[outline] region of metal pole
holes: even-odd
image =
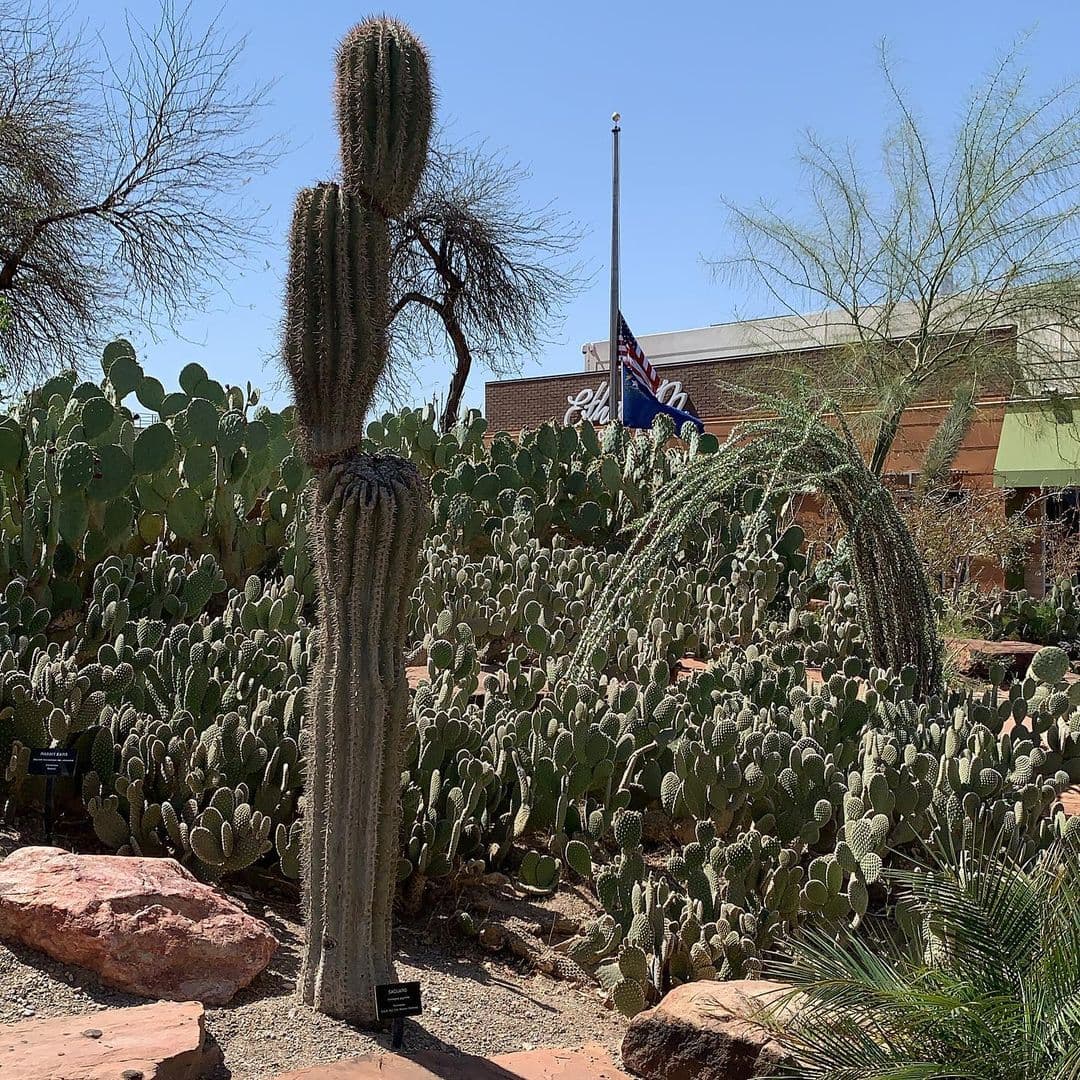
[[[620,114],[616,111],[612,116],[612,228],[609,341],[609,398],[608,402],[609,420],[622,419],[620,395],[620,374],[618,356],[619,284],[619,155]]]

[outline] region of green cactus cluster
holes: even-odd
[[[524,844],[526,855],[516,875],[525,892],[551,887],[553,867],[592,884],[604,914],[569,945],[572,959],[595,972],[617,1006],[630,1015],[686,979],[754,976],[766,954],[805,919],[858,920],[886,905],[889,861],[930,844],[956,843],[980,828],[1011,835],[1037,849],[1080,834],[1057,804],[1063,790],[1080,778],[1080,692],[1064,680],[1069,661],[1060,650],[1043,650],[1026,680],[980,693],[951,691],[944,697],[920,698],[912,672],[877,670],[859,655],[823,656],[823,636],[798,619],[784,625],[772,647],[731,643],[702,671],[680,680],[662,659],[582,685],[559,678],[553,661],[543,687],[532,683],[526,662],[483,675],[470,626],[444,627],[429,674],[414,696],[404,787],[407,819],[416,816],[400,875],[444,875],[479,858],[497,868]],[[642,815],[659,811],[673,824],[688,821],[696,838],[672,851],[662,874],[649,859]],[[847,611],[848,590],[840,585],[818,613]],[[456,671],[464,673],[466,694],[453,701],[444,691]],[[808,655],[824,660],[819,678],[807,678]]]
[[[1074,576],[1056,582],[1042,598],[1034,597],[1025,589],[1008,591],[995,598],[989,605],[986,613],[994,638],[1019,640],[1068,648],[1075,656],[1080,646],[1080,577]]]
[[[487,535],[488,551],[470,556],[450,534],[434,535],[425,551],[421,579],[412,599],[411,640],[429,649],[448,626],[465,624],[470,628],[482,663],[506,665],[511,680],[520,667],[546,670],[553,662],[564,671],[578,646],[592,605],[623,559],[619,551],[580,544],[556,532],[541,540],[534,506],[517,501]],[[591,653],[588,666],[594,673],[634,675],[649,658],[673,663],[685,656],[707,656],[723,643],[765,640],[786,618],[786,608],[810,587],[803,583],[804,558],[797,549],[798,527],[782,530],[774,519],[755,530],[754,551],[743,550],[745,517],[717,509],[709,544],[694,549],[697,558],[684,558],[655,571],[636,603],[626,608],[604,644]]]
[[[600,985],[609,991],[615,1007],[630,1018],[675,985],[697,979],[710,979],[743,972],[745,965],[721,968],[730,924],[723,915],[716,921],[703,919],[704,905],[685,890],[671,871],[659,877],[650,871],[642,878],[641,817],[636,811],[623,811],[615,819],[615,841],[621,850],[611,866],[597,877],[597,889],[606,914],[587,926],[571,950],[582,964],[595,968]],[[699,836],[712,835],[708,822],[698,823]],[[691,844],[691,859],[701,843]],[[727,950],[735,955],[734,941]]]
[[[569,427],[548,423],[514,436],[501,432],[487,437],[486,420],[471,410],[452,431],[440,434],[433,407],[386,416],[369,424],[364,447],[370,451],[388,450],[409,458],[431,477],[433,534],[444,536],[453,549],[475,556],[492,551],[492,536],[504,519],[527,508],[531,533],[548,546],[554,537],[599,548],[613,548],[626,541],[632,525],[656,495],[689,460],[715,452],[718,444],[712,435],[696,435],[690,444],[681,448],[670,447],[671,423],[662,417],[653,431],[638,435],[618,426],[599,432],[588,422]],[[693,538],[703,540],[710,522],[704,522]]]
[[[209,879],[243,868],[276,849],[283,871],[297,874],[294,827],[303,786],[302,734],[306,682],[314,655],[314,634],[303,618],[302,598],[290,577],[266,582],[251,575],[243,591],[231,590],[219,614],[210,614],[211,601],[227,589],[222,571],[209,553],[196,558],[170,553],[159,543],[147,556],[107,556],[95,569],[83,620],[67,630],[64,640],[41,644],[23,635],[20,650],[9,646],[0,659],[0,749],[8,795],[33,796],[26,766],[30,748],[66,745],[79,751],[82,796],[95,831],[104,844],[123,853],[175,855]],[[4,591],[5,609],[18,611],[25,627],[41,635],[42,614],[16,579]]]
[[[617,604],[603,640],[584,637],[596,605],[625,567],[634,524],[665,498],[672,480],[719,452],[706,436],[675,447],[664,424],[647,433],[547,425],[517,437],[490,435],[476,413],[439,435],[432,410],[410,410],[368,423],[357,448],[369,472],[393,453],[427,479],[435,524],[418,551],[419,580],[400,616],[415,687],[407,704],[399,681],[403,754],[391,779],[403,812],[380,885],[421,897],[426,886],[490,868],[504,872],[524,896],[541,897],[569,883],[594,891],[597,911],[562,948],[631,1016],[686,980],[752,976],[800,925],[892,917],[889,868],[988,831],[1033,851],[1080,840],[1080,819],[1065,815],[1060,796],[1080,778],[1080,690],[1070,677],[1070,648],[1045,647],[1022,678],[994,669],[988,687],[930,687],[916,668],[877,663],[852,582],[815,578],[783,497],[749,476],[677,536],[663,565],[651,566]],[[81,798],[100,842],[121,853],[172,854],[209,880],[261,863],[295,879],[304,869],[303,811],[313,765],[307,688],[326,640],[310,606],[319,536],[339,485],[358,485],[353,465],[320,463],[327,495],[317,517],[304,505],[310,468],[293,449],[291,410],[271,415],[189,367],[177,395],[158,394],[125,345],[111,345],[100,386],[60,376],[0,420],[0,789],[12,802],[34,803],[42,789],[25,768],[30,747],[69,746],[79,751]],[[1073,596],[1063,584],[1051,598],[1068,647]],[[101,480],[120,450],[132,474],[116,492]],[[157,417],[136,426],[128,394]],[[120,516],[131,514],[127,531],[103,541]],[[336,571],[324,549],[322,572],[329,582]],[[419,493],[414,472],[395,478]]]
[[[128,342],[118,339],[104,349],[101,382],[83,381],[73,373],[59,374],[25,396],[0,418],[0,581],[20,576],[41,605],[56,614],[80,609],[98,564],[109,556],[138,555],[162,541],[175,551],[212,554],[233,586],[276,561],[295,519],[306,471],[292,453],[290,409],[278,413],[259,405],[258,390],[223,386],[193,362],[180,373],[180,391],[167,393],[159,381],[145,373]]]
[[[12,576],[0,603],[0,636],[7,675],[0,689],[0,751],[9,795],[32,798],[35,788],[24,772],[30,746],[76,745],[93,760],[84,782],[84,800],[101,841],[123,851],[172,852],[212,878],[266,856],[291,876],[300,872],[300,831],[296,816],[302,781],[298,679],[313,663],[303,606],[313,578],[301,492],[309,474],[291,448],[291,413],[248,416],[258,397],[222,387],[193,364],[181,376],[181,394],[158,394],[122,341],[106,350],[107,378],[97,390],[62,377],[27,400],[113,401],[112,422],[130,424],[132,540],[87,562],[80,550],[82,610],[51,616],[57,583]],[[619,734],[607,704],[588,692],[582,702],[542,695],[548,680],[560,678],[591,593],[618,560],[615,552],[584,545],[571,527],[537,524],[533,499],[546,493],[513,477],[491,502],[491,533],[477,556],[462,532],[434,534],[424,553],[426,568],[412,605],[410,637],[427,657],[430,683],[418,692],[410,744],[401,876],[438,877],[471,857],[502,864],[522,836],[554,833],[524,865],[523,884],[542,891],[554,884],[551,865],[574,871],[565,851],[574,832],[578,868],[628,796],[617,791],[632,748]],[[697,626],[701,604],[719,628],[724,601],[707,566],[687,563],[656,579],[657,604],[624,630],[609,657],[596,657],[598,670],[621,673],[625,683],[616,698],[629,708],[634,680],[660,657],[670,669],[681,655],[707,651]],[[278,501],[282,548],[274,575],[262,549],[234,560],[228,573],[210,536],[216,508],[208,501],[199,512],[206,533],[180,525],[188,490],[211,491],[203,450],[213,439],[212,463],[250,451],[253,461],[242,469],[257,504]],[[606,432],[602,447],[590,428],[565,432],[549,426],[520,440],[563,459],[562,474],[575,490],[585,472],[611,480],[614,466],[639,487],[620,480],[629,515],[678,465],[678,452],[664,449],[669,433]],[[482,473],[506,478],[504,434],[489,452],[483,421],[472,413],[448,436],[436,436],[432,416],[415,410],[369,425],[370,450],[395,448],[440,483],[471,461]],[[542,724],[569,727],[551,760],[522,721],[513,748],[487,736],[487,756],[457,771],[458,741],[451,731],[430,737],[453,714],[474,715],[490,690],[492,662],[501,663],[500,690],[524,711],[542,700]],[[64,487],[87,484],[79,470],[100,468],[99,446],[111,445],[102,405],[89,408],[95,439],[88,458],[78,438],[62,444]],[[738,536],[738,513],[715,521],[713,566],[724,564]],[[140,427],[123,400],[134,391],[141,406],[161,405],[156,424]],[[250,769],[220,768],[230,739],[239,740]],[[269,479],[254,453],[264,447],[259,425],[268,427],[274,462]],[[288,667],[292,705],[281,704],[280,663]],[[175,473],[180,504],[165,490]],[[260,577],[240,573],[263,559]],[[154,518],[162,527],[139,529],[139,520]],[[613,542],[617,528],[592,535]],[[274,704],[255,701],[259,688]],[[566,783],[553,779],[566,766]]]

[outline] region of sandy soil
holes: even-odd
[[[397,957],[400,978],[421,981],[425,1015],[406,1023],[405,1048],[466,1052],[486,1056],[546,1046],[575,1046],[595,1040],[616,1052],[626,1023],[603,1003],[598,993],[525,971],[510,956],[485,954],[470,943],[445,937],[435,927],[414,922],[396,929]],[[233,886],[228,892],[269,923],[282,944],[269,967],[227,1007],[207,1009],[207,1027],[223,1049],[226,1068],[209,1080],[262,1080],[291,1069],[389,1048],[389,1035],[363,1031],[316,1013],[298,1000],[294,991],[302,929],[296,903]],[[0,1023],[43,1017],[88,1013],[105,1008],[142,1004],[146,1000],[103,987],[92,973],[58,964],[47,957],[24,947],[0,945]],[[21,841],[7,829],[0,837],[0,854],[6,854]],[[577,906],[573,896],[556,899],[548,916]],[[527,903],[513,910],[524,919],[545,911]],[[24,836],[20,843],[42,842],[39,837]],[[494,917],[503,904],[488,905]]]

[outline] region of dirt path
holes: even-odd
[[[401,979],[421,981],[425,1014],[406,1025],[406,1048],[466,1052],[485,1056],[548,1046],[574,1047],[595,1040],[616,1053],[626,1023],[592,991],[522,972],[501,956],[489,956],[458,940],[435,941],[421,928],[405,926],[396,931],[398,971]],[[389,1048],[389,1036],[373,1035],[315,1012],[298,1001],[294,992],[301,929],[295,904],[234,889],[230,892],[253,913],[268,921],[282,945],[268,968],[227,1007],[207,1009],[207,1026],[224,1051],[226,1070],[207,1080],[262,1080],[288,1070]],[[0,945],[0,1023],[93,1012],[98,1009],[146,1003],[144,999],[102,987],[90,972],[65,967],[30,949]],[[0,856],[15,846],[10,835],[0,838]]]

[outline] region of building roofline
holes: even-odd
[[[654,367],[660,370],[677,367],[682,368],[708,364],[725,364],[756,360],[775,362],[778,356],[795,357],[848,347],[849,342],[837,342],[830,344],[821,344],[769,351],[758,350],[749,352],[683,359],[657,359],[652,361]],[[607,368],[599,369],[583,369],[546,375],[534,375],[485,380],[484,386],[528,383],[586,376],[601,378],[606,377]],[[986,328],[985,334],[996,330],[1013,329],[1015,324],[1004,323]]]
[[[841,309],[834,307],[826,307],[803,313],[791,311],[742,319],[736,318],[717,321],[698,326],[652,331],[638,335],[638,337],[652,337],[685,334],[705,333],[711,330],[732,327],[750,327],[771,324],[794,323],[793,330],[819,329],[824,324],[839,326],[852,326],[850,318],[846,317]],[[1004,317],[1000,321],[983,328],[983,332],[998,329],[1017,328],[1017,319]],[[605,337],[598,339],[590,339],[582,343],[581,348],[583,353],[589,345],[606,345],[610,339]],[[913,302],[907,301],[896,310],[901,316],[905,307],[909,309],[914,306]],[[830,317],[835,316],[835,323]],[[898,334],[898,339],[904,335]]]

